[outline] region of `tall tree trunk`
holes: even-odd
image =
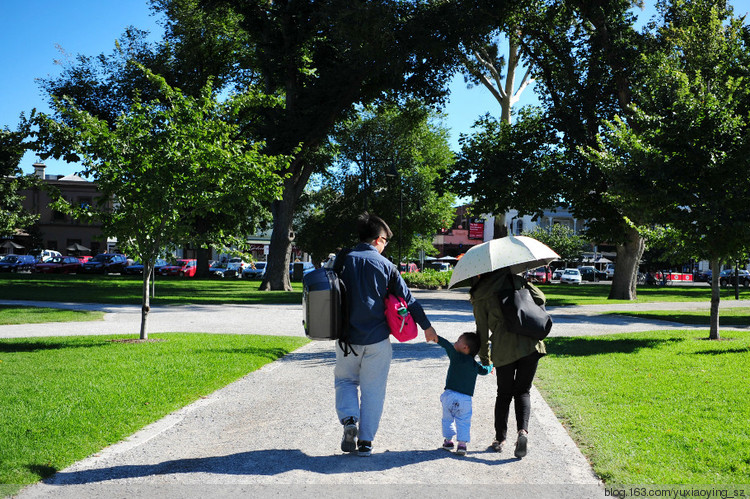
[[[209,266],[210,249],[208,248],[199,247],[196,251],[197,255],[197,260],[196,277],[204,278],[209,276]]]
[[[142,300],[142,312],[141,316],[140,339],[144,340],[148,339],[147,324],[148,315],[150,311],[150,281],[154,266],[155,261],[144,262],[143,275]]]
[[[645,248],[645,242],[636,229],[630,226],[626,230],[626,242],[623,244],[618,244],[616,248],[617,252],[617,262],[612,284],[610,290],[609,299],[634,300],[638,297],[636,288],[639,264]]]
[[[710,328],[709,339],[714,340],[720,340],[719,323],[720,288],[719,286],[720,262],[719,258],[713,258],[710,262],[710,267],[712,271],[711,286]]]
[[[297,198],[296,189],[293,181],[286,180],[281,200],[274,201],[272,207],[273,227],[269,249],[268,261],[264,278],[260,286],[260,290],[271,290],[292,291],[290,280],[289,271],[291,249],[294,236],[292,229],[293,216]]]

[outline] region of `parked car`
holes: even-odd
[[[230,277],[235,277],[236,271],[234,270],[228,271],[226,263],[218,262],[212,262],[209,268],[209,277],[216,278],[222,278],[232,276]]]
[[[79,259],[73,256],[56,256],[48,259],[47,261],[38,263],[34,266],[33,271],[36,273],[63,273],[61,274],[78,273],[81,269],[82,265]]]
[[[528,281],[536,283],[549,283],[552,279],[552,274],[550,268],[545,266],[542,266],[535,269],[532,269],[527,272],[526,277]]]
[[[614,275],[615,269],[615,264],[612,263],[608,263],[606,269],[605,268],[606,279],[608,280],[612,280]]]
[[[730,285],[734,287],[735,281],[735,276],[734,269],[727,269],[720,272],[719,283],[721,287],[725,287]],[[738,269],[738,275],[737,277],[739,284],[745,287],[750,287],[750,271],[743,269]]]
[[[226,266],[227,272],[225,272],[225,277],[234,277],[239,278],[243,276],[244,270],[246,268],[250,265],[238,257],[234,257],[229,260]]]
[[[43,249],[37,249],[29,251],[29,255],[33,256],[37,262],[43,262],[55,256],[62,256],[61,253],[55,250]]]
[[[144,266],[141,262],[135,262],[135,263],[124,268],[122,273],[128,275],[142,275]],[[168,265],[168,262],[164,259],[156,259],[154,268],[156,273],[158,274],[160,269],[164,266]]]
[[[427,268],[435,270],[439,272],[447,272],[451,270],[450,265],[446,262],[435,262],[433,261],[426,265]]]
[[[21,255],[9,254],[0,259],[0,272],[11,272],[30,271],[36,263],[35,257],[31,255]]]
[[[710,283],[712,279],[712,271],[710,269],[702,271],[697,271],[694,275],[694,279],[693,277],[694,282],[708,282]]]
[[[173,264],[167,265],[161,268],[159,273],[160,275],[169,276],[194,277],[197,270],[197,259],[179,259]]]
[[[266,262],[255,262],[248,265],[243,271],[243,277],[250,279],[261,279],[264,277],[266,266]]]
[[[562,283],[566,283],[581,284],[582,280],[581,272],[577,269],[573,269],[567,268],[569,269],[565,269],[560,279]]]
[[[401,274],[406,273],[420,272],[418,266],[414,263],[406,263],[402,262],[399,267],[400,272]]]
[[[552,280],[557,280],[558,282],[561,278],[563,274],[565,269],[560,268],[555,270],[552,275]]]
[[[315,268],[312,262],[294,262],[290,264],[290,279],[295,280],[301,280],[303,276],[311,272],[316,269]]]
[[[85,263],[91,259],[93,257],[90,255],[80,255],[76,256],[81,263],[81,264]]]
[[[97,255],[82,265],[81,271],[85,273],[99,273],[103,274],[112,273],[123,273],[123,271],[128,265],[128,261],[126,256],[122,254],[112,253],[103,253],[98,255]]]
[[[597,269],[592,266],[581,266],[577,268],[580,272],[583,281],[597,282],[600,280],[606,279],[606,273]]]

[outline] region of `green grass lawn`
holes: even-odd
[[[547,304],[551,306],[632,303],[632,301],[607,299],[610,289],[610,284],[586,284],[582,285],[548,284],[549,285],[537,285],[544,293],[547,298]],[[637,299],[634,303],[659,302],[704,301],[710,301],[711,290],[708,285],[684,286],[672,285],[664,287],[643,286],[637,288]],[[720,291],[721,300],[734,299],[734,290],[728,288]],[[739,294],[740,299],[750,299],[750,289],[741,288]]]
[[[710,310],[692,311],[666,310],[664,311],[641,311],[637,312],[625,311],[608,312],[611,314],[651,319],[670,321],[686,324],[709,326]],[[719,314],[719,320],[720,326],[746,326],[750,325],[750,308],[746,307],[720,307]]]
[[[3,387],[0,393],[0,480],[0,495],[4,496],[18,490],[21,485],[33,483],[129,435],[169,413],[215,391],[306,343],[305,338],[240,335],[183,334],[150,334],[151,339],[164,340],[145,343],[114,342],[110,340],[124,336],[0,339],[0,377]]]
[[[56,309],[41,307],[34,307],[12,306],[0,305],[0,325],[57,322],[90,321],[100,320],[104,317],[104,312],[90,311],[66,310]]]
[[[140,304],[142,300],[142,281],[140,277],[107,276],[95,275],[48,275],[26,274],[5,274],[0,276],[0,299],[54,301],[121,304]],[[152,304],[187,304],[191,303],[208,304],[285,303],[301,303],[302,283],[298,282],[291,283],[295,291],[290,292],[276,291],[270,292],[258,291],[260,280],[205,280],[189,278],[157,278],[155,285],[155,295],[152,300]]]
[[[608,484],[750,484],[750,478],[750,349],[750,332],[723,332],[724,341],[709,341],[694,331],[656,331],[599,337],[549,338],[545,340],[549,355],[541,360],[536,383],[555,412],[572,434],[600,477]]]

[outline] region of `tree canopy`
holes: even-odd
[[[99,218],[105,235],[117,237],[119,245],[144,263],[143,311],[141,338],[147,338],[146,323],[149,306],[149,279],[155,260],[167,246],[186,241],[198,244],[231,244],[247,232],[226,232],[223,224],[209,225],[198,235],[192,229],[202,221],[229,216],[229,208],[241,202],[246,207],[231,223],[251,231],[254,227],[253,213],[260,213],[271,200],[280,193],[280,180],[277,173],[287,166],[288,158],[281,156],[268,156],[260,152],[265,144],[247,139],[238,139],[236,117],[267,97],[246,93],[231,97],[220,103],[213,98],[210,84],[196,97],[188,96],[167,84],[164,79],[141,67],[149,82],[160,90],[159,98],[145,103],[136,97],[127,110],[111,123],[76,107],[69,99],[57,102],[58,121],[44,114],[33,118],[39,126],[37,145],[39,149],[60,148],[82,160],[85,169],[82,173],[93,177],[102,195],[91,207],[67,208],[79,217]]]
[[[441,174],[453,161],[453,154],[448,146],[447,131],[440,122],[439,116],[415,100],[403,105],[388,103],[364,107],[357,116],[339,124],[332,138],[337,150],[335,166],[322,176],[317,190],[304,195],[297,238],[299,246],[319,261],[339,247],[351,246],[358,241],[351,224],[362,211],[369,210],[387,221],[395,234],[384,254],[396,260],[416,258],[420,249],[431,246],[433,233],[448,225],[453,215],[454,195],[438,192],[434,186]]]
[[[31,186],[35,182],[33,177],[23,176],[20,162],[27,148],[25,141],[27,132],[21,130],[12,131],[7,128],[0,129],[0,236],[5,237],[13,236],[17,230],[26,229],[39,218],[27,212],[22,206],[23,198],[20,191]]]
[[[645,222],[667,224],[677,231],[695,253],[712,261],[715,309],[712,313],[711,337],[718,337],[718,264],[724,259],[733,259],[748,247],[750,236],[750,185],[747,180],[750,160],[750,32],[741,19],[733,17],[731,7],[718,0],[659,2],[660,23],[652,25],[651,49],[642,55],[642,64],[647,70],[642,83],[633,92],[633,111],[626,117],[612,120],[598,147],[589,149],[589,156],[604,172],[610,185],[610,199],[620,206],[638,208]]]

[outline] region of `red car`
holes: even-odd
[[[179,259],[174,264],[165,266],[160,269],[159,274],[165,276],[184,276],[191,277],[195,276],[197,269],[197,259]]]
[[[528,271],[526,277],[528,281],[532,282],[545,284],[551,282],[552,278],[552,273],[549,267],[542,266]]]
[[[41,273],[61,273],[66,274],[79,272],[81,269],[81,263],[78,258],[71,256],[55,256],[42,263],[38,263],[33,267],[34,272]]]

